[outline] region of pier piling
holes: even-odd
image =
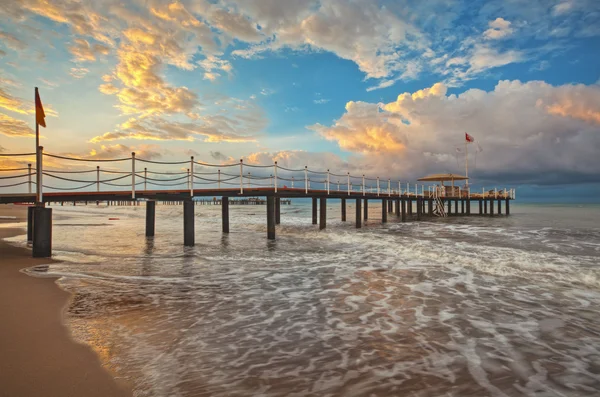
[[[490,212],[490,216],[493,216],[494,214],[494,201],[495,200],[491,199],[489,201]]]
[[[356,201],[356,218],[355,222],[356,224],[356,228],[361,228],[361,199],[357,198]],[[368,200],[365,200],[365,204],[366,206],[366,201]]]
[[[52,253],[52,208],[35,207],[34,211],[33,230],[33,238],[32,257],[51,257]]]
[[[343,198],[341,200],[341,219],[344,223],[346,220],[346,200],[347,199]]]
[[[280,197],[276,197],[275,202],[275,221],[276,225],[280,224],[281,214],[281,201]]]
[[[275,225],[275,196],[267,196],[267,238],[270,240],[274,240],[276,236]],[[316,208],[316,204],[315,206],[312,208]]]
[[[507,197],[505,201],[505,213],[507,216],[510,215],[510,201]]]
[[[146,237],[155,237],[155,215],[156,201],[146,201],[146,226],[145,233]]]
[[[222,232],[225,233],[229,233],[229,198],[225,196],[226,197],[222,197],[221,203],[222,215]]]
[[[382,199],[382,223],[387,223],[387,211],[388,213],[387,199]]]
[[[406,222],[406,201],[405,199],[401,199],[401,220],[402,222]]]
[[[27,241],[32,243],[33,239],[34,216],[35,207],[34,206],[30,206],[28,207],[27,218]]]
[[[183,202],[184,228],[184,246],[195,246],[195,233],[194,210],[194,204],[192,200],[185,200]]]
[[[320,200],[319,219],[319,229],[321,230],[326,228],[326,200],[328,200],[324,197],[320,197],[319,202]]]
[[[368,199],[365,198],[364,201],[364,219],[365,221],[368,220]]]
[[[314,197],[312,199],[312,224],[315,225],[317,224],[317,199],[318,198]]]
[[[502,210],[501,206],[502,200],[500,199],[499,198],[497,202],[498,208],[498,209],[497,213],[500,215],[502,214]]]

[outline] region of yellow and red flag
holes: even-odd
[[[475,141],[474,137],[471,136],[467,133],[465,133],[465,136],[466,142],[471,143]]]
[[[45,128],[46,127],[45,120],[45,114],[41,100],[39,94],[37,87],[35,90],[35,105],[36,123],[41,126]]]

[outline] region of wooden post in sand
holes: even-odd
[[[38,206],[34,211],[34,219],[32,255],[34,257],[51,257],[52,251],[52,209]]]
[[[183,201],[184,231],[184,246],[195,246],[195,234],[194,211],[194,204],[191,199]]]

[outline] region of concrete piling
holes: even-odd
[[[343,198],[341,200],[341,218],[342,222],[345,222],[346,220],[346,200],[347,199]]]
[[[361,199],[356,199],[356,221],[355,219],[356,228],[361,228]]]
[[[314,197],[312,199],[312,224],[315,225],[317,224],[317,199],[318,198]]]
[[[33,236],[32,257],[51,257],[52,253],[52,208],[35,207],[34,211],[33,228]]]
[[[500,199],[499,198],[497,202],[498,208],[497,214],[498,213],[500,215],[502,214],[502,210],[501,205],[502,200]]]
[[[34,206],[30,206],[28,207],[27,218],[27,240],[28,242],[32,242],[33,240],[34,216],[35,207]]]
[[[406,222],[406,201],[405,199],[401,199],[401,220],[402,222]]]
[[[368,199],[365,198],[364,201],[364,219],[365,221],[368,220]]]
[[[320,197],[319,200],[320,207],[319,212],[319,229],[321,230],[326,228],[326,200],[328,200],[324,197]]]
[[[269,240],[273,240],[276,238],[275,221],[275,196],[267,196],[267,237]]]
[[[276,197],[275,200],[275,221],[276,225],[280,224],[281,214],[281,201],[280,197]]]
[[[155,215],[156,201],[146,201],[146,228],[145,233],[146,237],[155,237]]]
[[[490,216],[493,216],[494,214],[494,200],[492,199],[489,200],[490,212]]]
[[[510,201],[507,197],[505,201],[505,213],[507,216],[510,215]]]
[[[192,200],[185,200],[183,202],[184,228],[184,246],[195,246],[195,233],[194,204]]]
[[[222,217],[222,232],[225,233],[229,233],[229,198],[227,197],[222,197],[221,203]]]
[[[383,223],[387,223],[387,219],[388,207],[387,205],[388,203],[386,198],[382,199],[382,218],[381,222]]]

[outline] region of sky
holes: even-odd
[[[600,190],[600,0],[427,0],[191,0],[173,1],[151,0],[0,0],[0,152],[29,152],[34,150],[33,91],[37,85],[47,116],[40,143],[49,153],[99,159],[128,156],[134,150],[139,158],[182,161],[192,155],[204,162],[269,164],[356,173],[410,181],[433,172],[463,173],[467,155],[472,185],[523,187],[525,194],[566,195]],[[0,158],[0,167],[7,167],[19,160]],[[465,148],[465,131],[476,139]]]

